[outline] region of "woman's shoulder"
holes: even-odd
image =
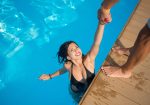
[[[73,64],[69,61],[68,61],[64,63],[64,67],[68,70],[70,71],[71,69],[71,65]]]
[[[87,54],[83,57],[83,61],[85,65],[89,66],[90,65],[94,65],[94,60],[90,59],[89,55]]]
[[[91,60],[88,54],[86,54],[83,58],[83,62],[90,62]]]

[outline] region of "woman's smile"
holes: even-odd
[[[80,53],[79,51],[75,53],[75,56],[80,56],[81,55],[81,51]]]

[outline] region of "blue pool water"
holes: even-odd
[[[73,40],[77,42],[81,48],[84,54],[88,51],[92,44],[98,20],[97,19],[97,10],[101,4],[102,0],[1,0],[0,3],[0,105],[72,105],[76,104],[69,93],[69,78],[68,73],[65,74],[48,81],[41,81],[38,79],[41,74],[46,73],[53,73],[63,66],[58,63],[56,54],[60,45],[64,42],[68,40]],[[132,13],[134,9],[139,1],[137,0],[121,0],[111,10],[113,20],[111,24],[106,25],[103,39],[100,47],[100,51],[97,57],[96,62],[95,69],[98,73],[98,69],[104,61],[107,55]]]

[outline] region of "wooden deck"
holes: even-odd
[[[96,76],[94,80],[82,99],[79,104],[80,105],[150,105],[150,53],[149,56],[142,62],[137,66],[136,67],[132,75],[129,79],[119,78],[110,78],[105,76],[101,73],[99,72]],[[128,47],[132,46],[137,37],[138,34],[141,29],[145,24],[148,18],[150,18],[150,0],[141,0],[139,4],[135,10],[130,20],[124,29],[120,36],[116,42],[116,44],[117,44],[123,47]],[[127,56],[120,56],[116,54],[111,52],[108,56],[105,62],[106,65],[109,61],[112,65],[120,65],[124,64],[127,59]]]

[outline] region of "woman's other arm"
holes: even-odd
[[[54,73],[50,74],[42,74],[39,79],[42,80],[48,80],[60,75],[66,73],[67,71],[65,67],[62,68],[58,70]]]

